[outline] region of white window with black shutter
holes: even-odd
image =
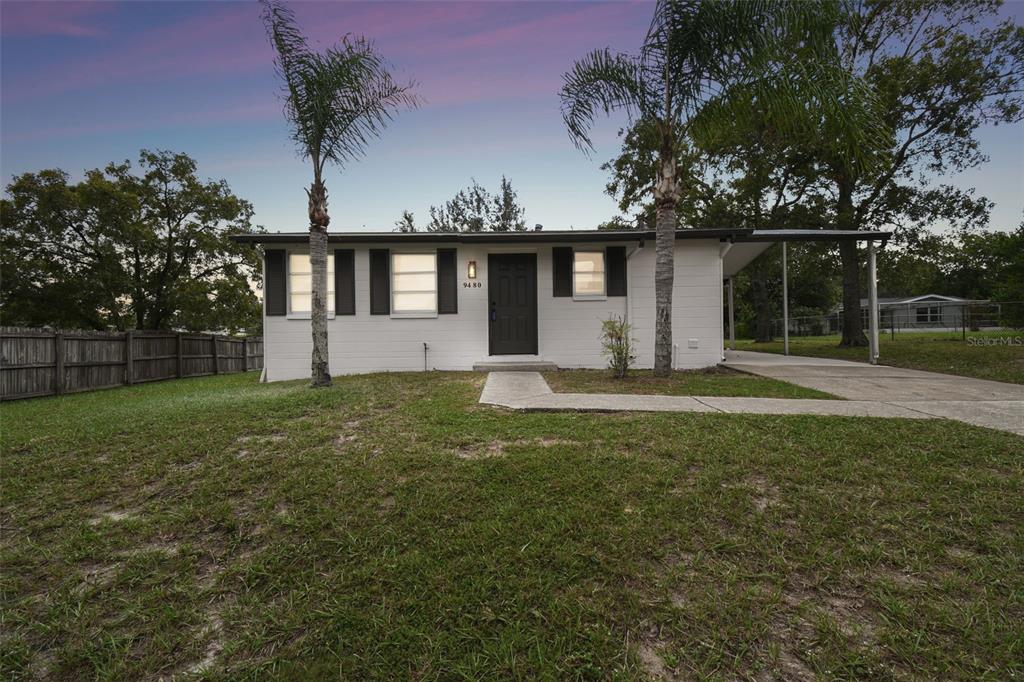
[[[584,251],[578,250],[573,252],[573,298],[578,299],[602,299],[606,297],[605,280],[605,251],[593,250]]]
[[[309,253],[289,253],[287,262],[288,268],[287,278],[288,288],[288,314],[295,317],[304,318],[311,316],[312,294],[312,273]],[[335,260],[330,253],[327,259],[327,308],[329,316],[333,316],[335,309]]]
[[[426,253],[391,253],[391,315],[397,317],[432,317],[437,315],[437,260],[436,251]]]
[[[427,251],[391,251],[387,249],[371,249],[369,254],[371,315],[388,315],[394,318],[428,318],[446,314],[458,314],[457,249],[439,249]]]
[[[576,300],[604,300],[608,297],[626,296],[627,283],[626,262],[626,247],[610,246],[605,249],[561,247],[553,247],[552,252],[552,265],[553,277],[552,296],[557,297],[570,297]]]

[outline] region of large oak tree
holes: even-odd
[[[260,281],[261,269],[255,253],[228,240],[228,234],[251,231],[252,205],[233,194],[225,181],[205,181],[198,178],[196,162],[183,153],[141,151],[137,169],[127,161],[88,171],[81,182],[72,182],[66,171],[52,169],[16,176],[6,188],[7,197],[0,202],[0,314],[4,324],[99,329],[181,329],[193,331],[252,331],[260,326],[260,308],[251,286]]]
[[[988,201],[940,180],[984,162],[976,134],[982,125],[1020,122],[1024,116],[1024,29],[1010,21],[994,22],[1000,2],[993,0],[846,0],[840,30],[836,32],[837,51],[843,69],[868,81],[879,97],[888,127],[894,132],[887,145],[877,151],[877,164],[854,168],[828,135],[820,135],[817,149],[832,206],[833,224],[837,229],[874,229],[895,227],[904,233],[943,223],[961,228],[985,225],[988,217]],[[860,261],[855,242],[844,242],[841,248],[844,294],[843,345],[865,345],[860,309],[861,288]]]

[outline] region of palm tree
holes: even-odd
[[[812,2],[777,0],[659,0],[641,52],[635,56],[597,49],[575,63],[565,75],[561,95],[563,120],[575,145],[586,152],[594,150],[589,134],[597,114],[625,111],[631,122],[658,140],[659,168],[652,189],[656,213],[656,306],[654,375],[667,376],[672,370],[672,296],[677,208],[688,172],[678,165],[686,147],[696,139],[711,139],[741,118],[752,119],[759,113],[781,130],[820,128],[824,119],[842,135],[852,159],[866,156],[866,138],[883,134],[868,87],[835,67],[833,29],[839,17],[838,3],[827,0]]]
[[[313,162],[313,180],[307,192],[310,228],[310,258],[312,277],[311,325],[312,329],[312,387],[327,386],[331,383],[328,363],[326,294],[327,288],[327,230],[330,220],[327,208],[327,191],[323,179],[324,166],[329,162],[340,166],[362,155],[369,140],[378,136],[399,107],[414,108],[419,103],[412,91],[414,83],[397,84],[391,76],[388,63],[377,54],[371,42],[362,37],[343,37],[340,44],[321,52],[312,51],[298,28],[293,11],[277,0],[264,0],[262,17],[270,40],[276,52],[275,67],[283,83],[286,117],[292,128],[292,136],[302,157]]]

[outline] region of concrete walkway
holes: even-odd
[[[847,400],[833,400],[606,394],[554,393],[539,372],[490,372],[479,402],[522,410],[705,412],[772,414],[806,414],[924,419],[944,417],[1024,435],[1024,388],[997,382],[978,382],[995,385],[987,388],[968,380],[972,387],[965,392],[956,394],[936,380],[933,390],[952,399],[906,399],[916,390],[920,396],[926,387],[919,385],[928,378],[917,377],[917,389],[905,386],[891,392],[884,388],[887,372],[875,366],[810,358],[777,357],[790,362],[778,362],[764,354],[743,352],[732,355],[725,365],[851,398]],[[868,367],[871,383],[857,395],[843,395],[853,392],[857,369]],[[907,382],[906,370],[895,370],[899,375],[887,378],[894,383]],[[961,378],[938,375],[947,380]],[[834,385],[829,379],[843,379]]]
[[[850,400],[873,401],[909,409],[929,415],[959,420],[967,423],[1024,435],[1024,385],[1013,384],[914,370],[833,359],[793,356],[745,351],[727,351],[724,366],[826,392]]]
[[[535,372],[490,372],[479,401],[483,403],[523,410],[540,411],[564,410],[579,411],[603,411],[709,412],[775,414],[802,414],[918,418],[931,418],[931,415],[898,406],[872,401],[857,401],[761,398],[571,393],[553,393],[541,374]]]

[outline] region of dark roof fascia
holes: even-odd
[[[578,242],[639,242],[656,239],[656,232],[652,230],[589,230],[585,231],[544,231],[456,233],[452,232],[376,233],[360,233],[356,232],[327,234],[329,243],[442,243],[555,243]],[[229,238],[237,243],[264,244],[302,243],[308,241],[308,232],[294,233],[268,233],[233,235]],[[690,230],[677,230],[676,239],[716,239],[720,241],[734,241],[753,234],[753,229],[694,229]]]
[[[819,230],[815,229],[799,230],[780,230],[755,230],[752,234],[737,237],[736,242],[828,241],[876,241],[886,243],[893,233],[884,231],[848,230]]]
[[[464,243],[469,244],[530,243],[640,242],[656,239],[655,230],[587,230],[581,231],[466,232],[419,232],[409,233],[387,232],[347,232],[328,234],[329,243]],[[676,231],[676,239],[716,239],[720,241],[751,242],[812,241],[876,241],[885,244],[891,237],[892,232],[882,231],[838,230],[813,230],[689,229]],[[290,233],[264,233],[233,235],[229,238],[238,243],[255,244],[279,244],[302,243],[308,241],[308,232]]]

